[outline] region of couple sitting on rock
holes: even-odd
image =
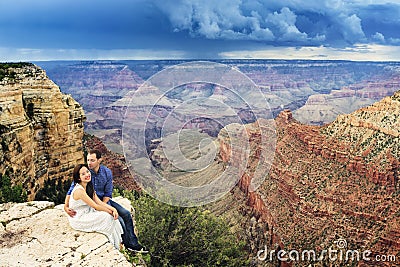
[[[98,232],[106,235],[115,248],[119,249],[122,241],[126,249],[136,252],[147,252],[143,246],[139,244],[138,239],[134,231],[133,221],[130,212],[111,199],[113,187],[111,170],[100,164],[102,159],[100,151],[96,150],[90,150],[87,157],[88,166],[84,164],[78,164],[73,171],[73,181],[65,199],[64,209],[67,214],[71,227],[77,230],[88,232]]]

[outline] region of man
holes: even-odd
[[[87,156],[87,162],[91,173],[93,186],[99,199],[115,208],[118,212],[119,217],[118,217],[124,232],[122,236],[123,242],[126,249],[137,252],[147,252],[143,246],[139,244],[138,239],[134,232],[134,227],[132,218],[130,212],[111,199],[113,190],[112,173],[110,169],[101,164],[102,159],[101,156],[101,152],[97,150],[90,150]],[[75,185],[76,184],[72,183],[65,200],[64,209],[67,214],[72,217],[74,216],[76,212],[69,208],[69,201],[71,192]]]

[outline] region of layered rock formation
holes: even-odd
[[[253,193],[249,188],[259,159],[256,152],[249,159],[247,171],[241,178],[238,186],[245,195],[247,203],[252,209],[248,214],[267,224],[267,236],[262,236],[258,243],[264,243],[271,250],[287,249],[285,251],[314,249],[317,253],[324,249],[335,248],[336,241],[345,239],[347,243],[346,249],[357,250],[361,253],[366,250],[373,251],[369,258],[374,259],[376,255],[397,256],[397,262],[388,261],[384,262],[371,261],[335,262],[341,266],[353,265],[364,266],[395,266],[399,264],[400,238],[399,210],[400,202],[398,196],[400,192],[398,177],[400,156],[399,128],[400,124],[400,91],[393,96],[388,97],[377,103],[348,115],[339,116],[334,122],[323,127],[303,125],[294,120],[290,111],[282,112],[276,120],[278,141],[274,161],[270,172],[266,175],[265,180],[258,190]],[[259,134],[251,129],[258,129],[253,124],[247,125],[253,151],[259,150]],[[292,263],[282,262],[281,266],[308,266],[310,262],[300,262]],[[235,157],[235,155],[226,156],[230,151],[221,149],[221,159]],[[220,137],[221,146],[229,147],[226,139]],[[269,266],[270,262],[261,262],[257,264]],[[325,257],[325,264],[330,260]],[[256,255],[257,249],[252,252]]]
[[[400,76],[398,72],[384,77],[364,81],[344,87],[339,90],[333,90],[328,94],[316,94],[310,96],[304,106],[301,107],[293,112],[294,117],[301,122],[307,124],[322,125],[322,124],[331,122],[340,114],[347,114],[366,106],[370,105],[386,96],[392,95],[400,86]]]
[[[34,199],[35,194],[46,179],[69,179],[73,168],[78,163],[83,162],[82,140],[83,134],[83,123],[85,119],[82,107],[69,95],[62,94],[58,86],[49,79],[44,71],[34,65],[28,64],[21,68],[13,68],[14,77],[7,77],[0,81],[0,139],[1,143],[0,158],[0,174],[5,174],[9,176],[13,184],[22,184],[27,191],[29,199]]]
[[[84,108],[87,119],[85,122],[85,131],[101,138],[111,150],[122,154],[122,148],[119,143],[121,134],[122,120],[125,110],[126,109],[113,106],[112,104],[123,97],[129,92],[134,92],[143,83],[143,79],[140,77],[125,64],[120,62],[106,61],[90,61],[86,62],[39,62],[46,69],[49,76],[54,82],[58,84],[63,92],[72,95]]]
[[[108,266],[112,267],[117,266],[133,266],[108,240],[106,236],[98,233],[87,233],[74,230],[70,227],[66,214],[63,209],[63,205],[54,206],[53,202],[35,201],[25,203],[10,203],[0,204],[0,266],[101,266],[103,267]],[[121,198],[115,198],[113,199],[131,210],[131,208],[129,200]]]
[[[260,88],[265,95],[274,116],[284,109],[299,110],[294,113],[295,118],[304,123],[319,124],[330,122],[339,114],[351,112],[358,108],[371,104],[376,101],[378,97],[383,97],[393,92],[389,86],[396,87],[396,81],[391,79],[398,74],[398,64],[391,62],[386,63],[378,62],[317,61],[301,60],[297,61],[285,60],[222,60],[218,62],[231,66],[249,76]],[[120,142],[122,119],[126,111],[121,105],[127,93],[134,93],[146,79],[162,70],[185,61],[166,61],[99,61],[77,62],[40,62],[54,81],[59,84],[63,92],[71,94],[85,108],[87,119],[85,126],[86,131],[101,138],[112,151],[122,153]],[[343,88],[359,92],[356,96],[352,97],[341,93]],[[185,98],[187,91],[175,92],[177,97]],[[226,96],[226,92],[219,95],[215,94],[212,98],[221,99]],[[165,105],[160,108],[169,109],[170,105]],[[202,88],[201,93],[206,93],[208,89]],[[339,90],[332,95],[328,94],[333,90]],[[192,88],[192,92],[199,93],[200,91]],[[249,102],[259,101],[253,99]],[[154,101],[148,104],[154,105]]]
[[[63,92],[72,95],[84,108],[87,113],[95,109],[104,107],[122,97],[128,92],[135,91],[144,81],[125,64],[117,62],[107,61],[89,61],[87,62],[76,62],[63,65],[60,63],[55,66],[49,66],[45,63],[41,63],[46,68],[48,68],[47,72],[50,78],[61,87]]]

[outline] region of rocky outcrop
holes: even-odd
[[[253,216],[268,224],[267,236],[262,237],[270,249],[314,249],[318,251],[330,248],[338,239],[346,239],[348,249],[361,251],[372,250],[372,257],[379,255],[397,255],[400,248],[399,200],[398,195],[400,191],[398,178],[400,155],[399,129],[400,123],[400,92],[396,92],[393,97],[388,97],[371,106],[358,110],[352,114],[339,116],[334,122],[324,127],[303,125],[294,120],[290,111],[283,111],[276,120],[277,145],[273,164],[263,183],[256,192],[249,191],[255,164],[259,159],[256,152],[249,160],[246,172],[237,185],[246,196],[246,201],[252,211],[247,216]],[[251,130],[257,128],[252,124],[247,125],[252,150],[258,146],[259,133]],[[377,262],[357,261],[357,266],[395,266],[393,262]],[[228,141],[220,137],[221,148]],[[222,160],[233,156],[219,155]],[[221,149],[221,153],[229,153],[229,150]]]
[[[62,204],[55,207],[53,202],[34,201],[25,203],[10,203],[0,204],[0,266],[111,266],[134,266],[126,260],[122,253],[115,249],[108,241],[106,236],[98,233],[89,233],[73,230],[70,226]],[[115,200],[132,211],[129,200],[122,198],[115,198]]]
[[[85,119],[82,107],[69,95],[62,94],[58,86],[49,79],[44,71],[33,65],[27,65],[21,68],[13,69],[14,74],[12,78],[6,78],[0,81],[0,139],[1,143],[0,156],[0,173],[8,175],[14,184],[22,184],[27,191],[29,199],[34,199],[35,194],[47,178],[63,180],[69,178],[74,165],[83,162],[82,140],[83,134],[83,123]]]

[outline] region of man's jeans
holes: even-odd
[[[119,216],[118,218],[123,229],[124,233],[122,236],[123,242],[125,246],[125,247],[129,247],[131,248],[137,245],[138,245],[138,239],[134,232],[134,228],[133,221],[131,215],[131,213],[126,209],[117,203],[110,199],[109,204],[117,210]]]

